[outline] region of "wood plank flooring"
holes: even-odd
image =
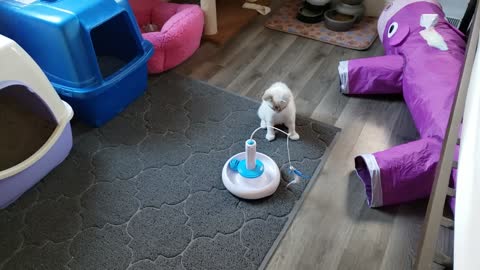
[[[175,70],[180,73],[249,97],[259,99],[266,88],[275,81],[282,81],[288,84],[296,96],[297,110],[299,114],[343,128],[321,173],[290,228],[266,269],[320,269],[324,270],[337,269],[383,269],[402,270],[412,269],[427,202],[421,201],[405,205],[373,210],[366,205],[363,187],[353,171],[353,157],[359,154],[375,152],[416,138],[417,134],[409,113],[401,98],[383,97],[348,97],[340,94],[337,67],[339,60],[382,55],[382,45],[377,41],[368,51],[354,51],[267,29],[263,25],[267,17],[260,16],[222,48],[205,42],[194,56]],[[445,232],[441,242],[445,250],[451,253],[452,234]],[[282,1],[273,1],[274,11]]]

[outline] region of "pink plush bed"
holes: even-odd
[[[160,0],[128,0],[136,17],[137,22],[142,32],[143,38],[151,42],[154,47],[154,54],[148,63],[148,69],[149,73],[159,73],[165,71],[174,67],[181,63],[191,56],[199,46],[203,30],[204,20],[204,16],[201,9],[198,5],[167,3]]]

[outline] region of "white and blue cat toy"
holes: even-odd
[[[229,159],[225,164],[222,171],[222,181],[227,190],[236,196],[245,199],[260,199],[272,195],[277,189],[280,183],[280,172],[279,168],[273,159],[262,153],[256,151],[256,141],[252,139],[256,132],[265,127],[261,127],[256,129],[245,143],[245,152],[238,153]],[[289,172],[294,175],[294,179],[286,186],[288,187],[292,184],[299,183],[302,178],[306,178],[301,172],[292,166],[290,158],[289,143],[289,134],[279,128],[271,127],[287,135],[287,150],[289,165]]]

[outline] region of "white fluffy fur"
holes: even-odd
[[[290,139],[295,140],[299,140],[299,135],[295,129],[295,122],[296,108],[293,94],[287,85],[281,82],[276,82],[269,87],[265,92],[262,98],[262,103],[258,110],[258,115],[261,120],[261,127],[273,126],[283,124],[287,127],[290,135]],[[275,140],[275,130],[272,128],[267,128],[266,139],[270,141]]]

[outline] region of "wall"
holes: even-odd
[[[365,0],[364,3],[364,4],[366,7],[366,15],[369,16],[373,16],[378,17],[382,11],[385,5],[386,1],[382,0]]]
[[[447,15],[448,16],[461,19],[468,3],[468,0],[439,0],[443,7]],[[383,9],[385,5],[389,0],[364,0],[364,4],[366,7],[366,16],[373,16],[378,17]],[[193,3],[191,2],[199,3],[199,0],[176,0],[172,2],[178,2]],[[334,2],[338,2],[340,0],[334,0]],[[170,0],[163,0],[166,1],[172,1]],[[229,0],[222,0],[227,1]]]
[[[438,0],[442,5],[447,16],[461,19],[466,9],[469,0]],[[384,7],[387,0],[365,0],[364,3],[366,7],[366,14],[369,16],[379,16]]]
[[[383,9],[387,1],[385,0],[364,0],[364,4],[366,8],[366,14],[367,16],[371,16],[378,17]],[[337,3],[341,0],[334,0],[331,2],[336,3]]]
[[[439,0],[439,1],[442,5],[443,9],[447,16],[460,19],[463,17],[465,11],[468,4],[468,0]]]

